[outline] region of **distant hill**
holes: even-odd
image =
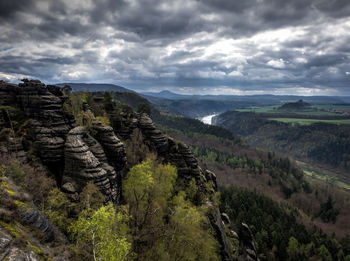
[[[55,85],[62,86],[62,87],[66,85],[72,86],[71,87],[74,92],[81,91],[93,92],[106,91],[125,92],[135,92],[133,91],[128,89],[114,84],[109,84],[91,83],[59,83]]]
[[[341,97],[321,96],[289,96],[267,95],[250,95],[246,96],[232,95],[183,95],[174,93],[170,91],[162,91],[158,93],[152,92],[141,93],[141,95],[150,101],[154,106],[160,110],[193,118],[202,117],[208,115],[221,113],[228,110],[236,108],[244,108],[254,106],[283,106],[283,104],[292,103],[298,100],[303,100],[304,104],[308,103],[313,104],[337,104],[346,102]]]
[[[195,95],[183,95],[171,92],[172,91],[165,90],[164,91],[158,92],[141,92],[140,94],[144,96],[156,97],[157,98],[169,99],[173,100],[180,99],[190,99]]]
[[[296,110],[294,109],[298,110],[307,108],[311,106],[309,103],[302,101],[304,100],[300,100],[296,102],[286,103],[282,105],[282,106],[277,109],[282,110]]]

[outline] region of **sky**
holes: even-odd
[[[46,83],[76,82],[97,83],[113,83],[138,91],[157,91],[166,90],[189,94],[268,94],[327,95],[350,95],[350,0],[170,0],[166,1],[148,0],[0,0],[0,79],[15,82],[24,77],[38,79]]]

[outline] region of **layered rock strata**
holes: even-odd
[[[20,110],[25,116],[29,127],[27,136],[32,140],[39,158],[56,176],[58,182],[64,191],[69,194],[72,199],[77,199],[77,194],[88,181],[93,181],[100,189],[107,199],[116,203],[120,194],[121,186],[120,173],[124,166],[126,161],[124,145],[117,137],[111,127],[102,125],[96,118],[90,131],[94,136],[93,138],[88,131],[81,127],[77,127],[74,117],[63,110],[63,104],[67,98],[60,87],[52,85],[47,86],[38,80],[25,80],[17,86],[0,81],[0,105],[13,107]],[[10,136],[6,146],[0,141],[0,153],[11,153],[22,151],[21,142]],[[0,124],[1,130],[9,122],[2,109],[0,116]]]
[[[101,192],[106,196],[107,201],[117,202],[120,193],[117,180],[118,180],[118,176],[114,168],[107,163],[107,158],[101,145],[95,140],[90,135],[83,127],[76,127],[68,133],[65,145],[65,166],[63,180],[63,189],[73,197],[73,198],[77,196],[76,192],[80,192],[87,182],[91,181],[100,188]]]

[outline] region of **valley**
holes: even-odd
[[[216,116],[218,114],[211,114],[213,115],[208,115],[201,118],[198,118],[199,120],[206,124],[207,124],[211,125],[212,123],[212,118]]]
[[[350,261],[350,0],[249,0],[245,1],[219,0],[104,0],[100,1],[74,0],[0,0],[0,261]]]
[[[139,189],[149,185],[151,189],[148,195],[155,202],[145,209],[147,215],[154,215],[146,209],[158,211],[158,203],[164,210],[164,220],[145,220],[146,227],[141,230],[131,222],[128,226],[132,234],[126,237],[134,243],[128,251],[132,251],[142,259],[145,250],[150,255],[158,256],[156,249],[137,243],[140,235],[149,244],[159,243],[158,238],[145,236],[140,232],[151,232],[159,225],[167,231],[172,231],[172,221],[166,221],[174,215],[166,209],[174,204],[184,204],[203,220],[206,229],[194,228],[207,239],[202,243],[213,244],[214,240],[219,240],[221,248],[214,248],[212,244],[210,261],[217,255],[236,261],[247,246],[242,246],[242,223],[248,223],[251,228],[250,242],[255,242],[257,249],[252,252],[262,260],[284,260],[288,256],[290,241],[295,239],[305,249],[314,245],[314,250],[306,251],[302,255],[316,258],[321,255],[319,250],[325,248],[331,256],[350,254],[350,241],[348,237],[350,229],[350,194],[346,172],[347,160],[341,157],[340,166],[327,167],[321,162],[314,164],[272,147],[265,148],[252,142],[269,138],[266,134],[275,134],[279,131],[284,131],[283,137],[290,133],[296,134],[295,128],[310,128],[321,131],[315,124],[307,125],[284,123],[269,119],[270,115],[296,117],[292,119],[310,119],[325,120],[321,117],[339,117],[335,120],[345,120],[346,116],[327,111],[321,116],[317,109],[310,109],[314,114],[291,111],[287,113],[276,109],[277,105],[263,106],[230,111],[217,115],[218,101],[212,109],[206,100],[199,102],[207,105],[202,111],[198,106],[195,113],[187,112],[192,115],[204,115],[196,119],[165,110],[159,110],[160,103],[131,91],[113,92],[101,92],[71,91],[67,86],[65,94],[58,86],[46,86],[39,81],[25,81],[19,86],[2,84],[2,111],[1,151],[8,151],[1,157],[5,163],[1,167],[3,184],[0,193],[16,193],[21,190],[12,181],[20,174],[11,174],[12,165],[18,168],[34,168],[30,165],[43,166],[41,175],[45,176],[45,165],[51,178],[45,181],[56,194],[45,195],[45,189],[40,190],[40,199],[28,179],[26,185],[38,204],[47,197],[51,202],[48,206],[40,205],[41,215],[47,215],[47,219],[64,234],[78,237],[81,231],[70,232],[65,225],[55,219],[57,215],[70,224],[77,224],[77,215],[82,215],[79,197],[85,197],[86,189],[96,194],[99,189],[102,194],[98,196],[123,208],[125,202],[129,202],[133,215],[139,215],[142,210],[138,210],[128,189],[130,171],[141,174],[146,172],[135,169],[148,168],[153,164],[166,171],[163,175],[175,175],[173,170],[162,164],[170,163],[176,167],[177,179],[169,177],[170,184],[156,176],[160,190],[174,185],[174,190],[160,192],[145,180]],[[347,125],[326,124],[324,132],[331,133],[337,138],[334,126],[346,139]],[[72,201],[71,211],[78,214],[67,213],[54,203],[57,195],[66,203]],[[87,174],[97,187],[84,188]],[[202,213],[197,206],[206,208],[205,200],[214,206]],[[221,211],[224,222],[217,226],[219,216],[216,211]],[[17,230],[18,226],[7,219],[6,213],[3,219]],[[314,144],[301,143],[300,151],[306,151],[307,146]],[[35,103],[23,103],[30,94]],[[78,258],[90,254],[75,250]],[[259,134],[255,133],[260,127],[270,129]],[[46,250],[44,256],[53,256],[52,251]],[[63,192],[54,187],[54,178]],[[50,118],[55,116],[60,118],[55,124]],[[45,108],[42,112],[37,110],[37,105]],[[240,234],[239,241],[235,235],[235,229]],[[271,144],[278,145],[271,135]],[[132,217],[124,216],[135,222],[140,222]],[[23,122],[25,115],[30,118],[28,122]],[[154,175],[161,173],[155,166]],[[19,154],[26,163],[18,161]],[[18,223],[22,222],[19,216],[15,216]],[[212,235],[209,227],[217,231]],[[260,105],[268,102],[260,99]],[[200,247],[195,255],[201,255]],[[254,109],[264,113],[250,112]],[[312,131],[307,139],[312,140]],[[210,222],[205,222],[204,213]],[[166,194],[169,201],[163,201]],[[105,172],[109,175],[97,176]],[[181,200],[182,193],[187,196]],[[178,201],[172,203],[172,197]],[[101,208],[95,211],[107,211]],[[347,153],[347,146],[342,153]],[[61,240],[58,246],[63,247]],[[75,247],[73,239],[71,247]]]

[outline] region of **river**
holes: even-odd
[[[211,125],[212,123],[212,118],[218,114],[211,114],[213,115],[208,115],[203,117],[203,118],[200,119],[203,123]]]

